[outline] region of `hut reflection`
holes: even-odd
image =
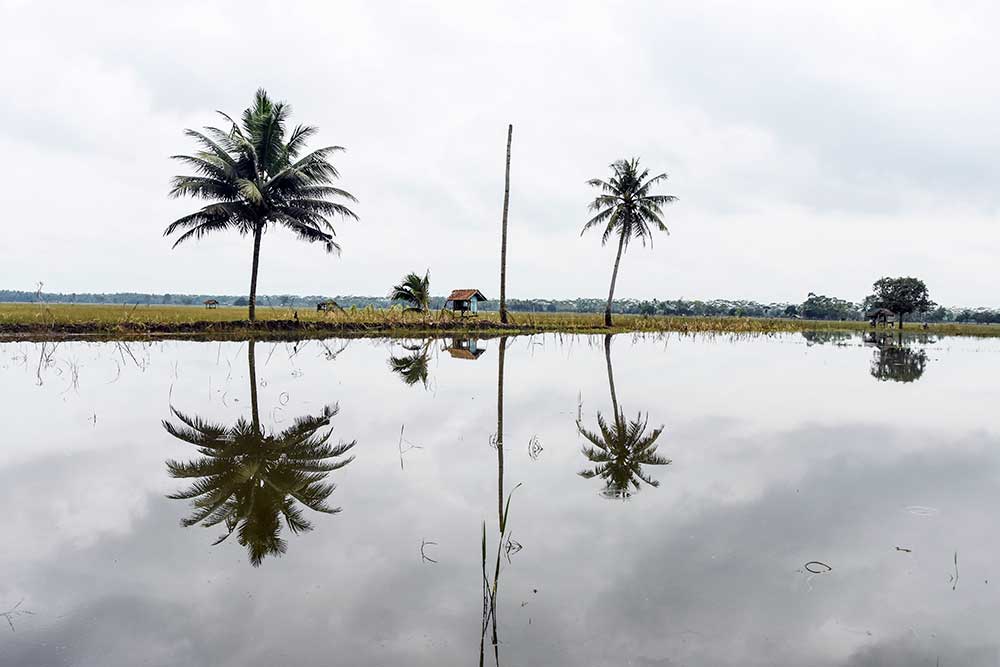
[[[472,338],[453,338],[450,343],[444,349],[454,358],[470,360],[475,360],[485,353],[486,349],[482,341]]]
[[[163,426],[172,436],[196,447],[202,457],[184,462],[169,459],[166,463],[171,478],[191,480],[191,486],[167,497],[178,500],[190,500],[193,512],[180,523],[185,526],[224,526],[225,531],[213,544],[219,544],[235,533],[237,541],[246,548],[251,564],[256,567],[268,556],[279,556],[287,550],[287,543],[281,536],[283,525],[294,534],[310,531],[313,527],[303,514],[302,507],[321,513],[334,514],[341,510],[326,503],[336,486],[325,479],[332,472],[349,464],[354,456],[344,457],[356,442],[331,444],[332,421],[338,410],[336,405],[325,406],[318,414],[301,416],[289,427],[277,433],[268,433],[260,423],[257,390],[254,341],[249,341],[248,352],[252,419],[241,418],[231,426],[210,422],[171,407],[175,421],[163,420]]]

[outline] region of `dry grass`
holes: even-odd
[[[497,313],[483,313],[478,317],[461,318],[447,311],[436,311],[425,316],[395,308],[385,310],[370,308],[331,312],[266,306],[258,308],[258,328],[271,334],[283,331],[311,335],[344,333],[383,335],[410,335],[422,333],[521,333],[547,331],[572,333],[607,332],[601,313],[510,313],[511,324],[500,325]],[[142,306],[58,304],[0,304],[0,334],[8,338],[24,335],[57,337],[88,334],[109,336],[175,333],[192,336],[238,331],[244,335],[253,330],[246,323],[247,309],[243,307],[221,307],[214,309],[191,306]],[[686,317],[615,315],[612,332],[753,333],[762,334],[804,331],[868,330],[868,322],[849,322],[727,317]],[[1000,326],[969,324],[934,324],[925,332],[943,335],[1000,336]],[[919,324],[910,324],[910,331],[923,332]]]

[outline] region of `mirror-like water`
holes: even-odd
[[[0,586],[0,665],[290,665],[996,665],[1000,659],[1000,575],[994,572],[999,553],[1000,443],[996,414],[1000,390],[1000,341],[813,334],[750,338],[525,337],[504,340],[97,343],[0,343],[0,507],[4,509]]]

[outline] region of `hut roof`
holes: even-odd
[[[475,360],[484,353],[485,350],[477,350],[475,353],[467,349],[457,348],[452,347],[447,349],[452,358]]]
[[[205,304],[218,304],[219,302],[217,300],[213,299],[208,299],[203,302]]]
[[[447,297],[446,301],[469,301],[474,295],[477,296],[478,300],[487,301],[487,299],[478,289],[458,289],[452,291],[450,295]]]
[[[894,312],[886,308],[878,308],[868,313],[867,317],[871,318],[885,315],[886,316],[895,316]]]

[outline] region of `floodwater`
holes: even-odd
[[[996,665],[1000,659],[1000,430],[1000,341],[968,338],[906,339],[797,334],[772,337],[524,337],[478,341],[368,341],[0,344],[0,526],[0,666],[261,665],[780,665]]]

